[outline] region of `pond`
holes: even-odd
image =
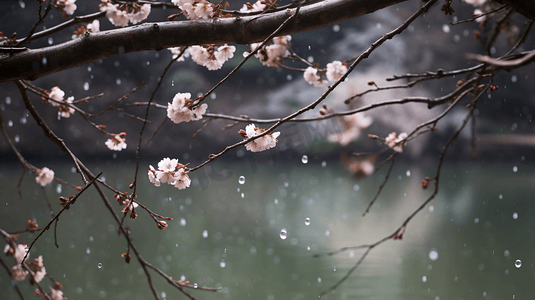
[[[403,222],[433,191],[420,189],[421,179],[434,176],[435,167],[397,164],[379,198],[366,216],[362,215],[384,178],[386,170],[357,182],[338,162],[310,158],[304,164],[301,159],[271,163],[249,160],[217,161],[205,171],[192,176],[193,187],[180,191],[168,185],[157,188],[150,184],[145,174],[148,162],[142,162],[137,200],[157,213],[175,218],[164,231],[158,230],[156,224],[145,211],[138,209],[139,217],[135,220],[126,219],[125,224],[133,229],[131,237],[145,259],[177,280],[187,280],[200,287],[222,287],[218,292],[187,290],[198,299],[317,299],[319,294],[340,280],[362,255],[364,250],[351,250],[332,256],[312,257],[344,247],[373,243],[393,233]],[[532,203],[535,180],[535,167],[524,163],[520,164],[449,164],[444,167],[439,195],[410,222],[402,240],[389,240],[372,250],[355,272],[334,291],[320,298],[332,299],[532,299],[535,276],[535,207]],[[31,252],[32,259],[42,254],[47,271],[64,286],[64,294],[70,299],[151,299],[152,295],[141,267],[132,253],[132,260],[128,265],[120,255],[128,250],[124,238],[117,235],[117,225],[94,189],[90,189],[60,218],[57,233],[59,248],[54,247],[54,230],[47,231],[37,242]],[[28,219],[35,219],[43,227],[50,219],[43,190],[53,204],[54,212],[60,211],[58,197],[75,194],[71,188],[54,183],[42,189],[35,185],[33,175],[26,176],[23,185],[24,201],[20,200],[15,188],[21,171],[18,165],[5,163],[0,166],[0,227],[10,232],[22,229]],[[109,184],[126,191],[132,179],[134,165],[129,162],[108,165],[103,175]],[[182,294],[152,271],[152,279],[161,299],[185,299]],[[18,299],[10,280],[3,270],[0,274],[0,290],[4,299]],[[60,178],[74,178],[69,164],[49,165]],[[29,243],[37,235],[25,233],[18,238],[20,243]],[[27,281],[19,283],[25,297],[33,292]],[[50,283],[45,277],[42,283],[47,291]],[[120,206],[113,200],[116,213],[120,214]],[[13,258],[3,258],[10,265]]]

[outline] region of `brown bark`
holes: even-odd
[[[247,44],[260,41],[267,37],[282,23],[292,15],[295,9],[288,10],[263,15],[234,18],[215,19],[199,21],[186,21],[149,23],[92,34],[54,46],[29,50],[0,59],[0,82],[21,79],[34,80],[47,75],[69,69],[101,59],[120,54],[148,50],[159,50],[171,47],[207,44],[221,44],[228,43]],[[282,30],[281,35],[291,34],[315,29],[331,25],[346,20],[371,13],[381,9],[407,0],[327,0],[302,7],[297,17]]]

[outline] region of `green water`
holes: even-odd
[[[229,170],[222,175],[215,171],[193,178],[197,185],[182,191],[167,185],[157,188],[149,183],[144,169],[148,163],[143,164],[137,199],[155,212],[175,218],[162,233],[147,213],[139,209],[139,219],[125,221],[132,229],[132,238],[145,259],[177,280],[182,277],[199,286],[223,287],[219,292],[188,290],[198,299],[317,299],[319,294],[344,276],[362,254],[362,249],[330,257],[312,258],[313,254],[334,250],[341,247],[372,243],[392,233],[431,192],[419,189],[420,181],[426,176],[433,177],[434,169],[399,165],[394,168],[390,181],[368,215],[362,214],[384,177],[383,172],[356,182],[337,162],[328,162],[324,168],[319,161],[311,159],[307,164],[280,162],[272,167],[264,163],[216,162],[213,170]],[[402,241],[390,240],[373,250],[358,269],[334,292],[321,298],[330,299],[533,299],[535,244],[534,166],[523,164],[513,173],[513,164],[447,165],[443,172],[440,194],[409,225]],[[153,299],[142,268],[133,256],[131,264],[125,264],[121,254],[127,250],[124,238],[116,234],[117,226],[93,188],[79,199],[73,207],[61,216],[57,232],[59,248],[55,247],[52,229],[45,233],[32,249],[32,259],[42,254],[47,271],[64,285],[64,294],[70,299]],[[24,201],[20,201],[15,188],[20,170],[17,164],[0,166],[0,227],[8,231],[21,230],[28,219],[36,219],[41,227],[50,219],[42,189],[36,186],[32,175],[26,177],[23,184]],[[111,164],[103,169],[107,182],[126,192],[132,179],[133,164]],[[161,299],[186,299],[153,271],[152,278]],[[55,183],[44,189],[56,212],[59,208],[58,195],[67,197],[75,192],[65,185],[59,194]],[[3,299],[18,299],[4,270],[0,274],[0,289]],[[75,178],[68,165],[51,165],[61,178]],[[26,281],[18,283],[26,299],[32,299],[33,288]],[[18,242],[29,243],[36,234],[22,234]],[[109,192],[108,194],[118,214],[120,209]],[[282,228],[287,229],[287,239],[280,238]],[[244,185],[237,182],[240,175],[246,176]],[[14,264],[14,258],[3,258],[9,265]],[[45,278],[42,283],[48,292],[49,281]],[[521,259],[522,267],[515,268],[516,259]]]

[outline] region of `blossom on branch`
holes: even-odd
[[[22,266],[23,265],[18,264],[12,267],[13,272],[12,273],[12,278],[17,281],[23,281],[28,273],[28,271],[24,270]]]
[[[50,287],[51,292],[50,293],[50,298],[53,300],[60,300],[67,299],[67,298],[63,296],[63,292],[61,290]]]
[[[195,1],[197,0],[172,0],[172,3],[179,7],[183,12],[187,19],[192,20],[208,19],[212,17],[214,10],[215,5],[205,0]]]
[[[173,99],[173,103],[168,103],[167,115],[173,122],[177,124],[181,122],[186,122],[198,120],[202,119],[202,115],[206,114],[207,104],[204,103],[193,107],[193,100],[191,100],[191,93],[177,93]]]
[[[277,142],[277,138],[280,134],[280,132],[275,132],[270,134],[265,135],[250,142],[245,145],[246,149],[253,152],[258,152],[266,150],[275,147]],[[252,124],[247,125],[245,130],[239,130],[239,134],[243,137],[244,140],[257,136],[265,132],[265,129],[259,128]]]
[[[305,71],[303,75],[304,79],[310,84],[314,85],[315,87],[319,87],[324,85],[324,82],[321,77],[321,74],[318,74],[318,69],[313,67],[308,67]]]
[[[121,133],[116,135],[114,134],[110,134],[111,138],[106,141],[105,144],[110,150],[119,151],[126,149],[127,146],[125,137],[126,133],[122,132]]]
[[[37,177],[35,178],[36,182],[37,183],[41,185],[43,187],[50,183],[51,183],[54,178],[54,171],[53,171],[46,167],[45,167],[40,170],[37,171]]]
[[[59,101],[57,102],[53,101],[47,100],[49,99],[44,99],[44,101],[49,103],[53,106],[58,106],[61,104],[59,102],[63,102],[65,94],[66,93],[57,86],[56,86],[52,88],[50,93],[48,93],[48,97],[52,99],[57,101]]]
[[[255,53],[255,57],[257,57],[263,65],[273,67],[279,67],[285,58],[291,55],[290,51],[288,49],[291,36],[287,35],[287,36],[276,37],[272,39],[272,44],[266,45],[260,49]],[[258,47],[259,43],[254,43],[250,45],[250,49],[243,54],[245,58],[251,53]]]
[[[63,104],[62,103],[59,107],[58,115],[61,117],[65,118],[69,118],[71,114],[74,114],[75,110],[71,107],[67,105]],[[64,103],[71,104],[73,103],[74,97],[72,96],[71,95],[68,99],[63,101]]]
[[[109,0],[102,0],[102,2],[99,6],[101,11],[106,11],[106,16],[111,23],[116,26],[123,27],[127,26],[129,21],[133,24],[136,24],[146,19],[150,13],[151,9],[151,4],[145,4],[141,5],[134,2],[129,2],[123,5],[116,5],[109,2]]]
[[[100,32],[100,24],[99,20],[95,20],[91,23],[87,24],[86,29],[92,33],[96,33]]]
[[[332,63],[328,63],[326,67],[327,67],[326,75],[328,80],[332,82],[335,82],[341,78],[347,71],[347,66],[343,63],[339,61],[333,61]]]
[[[56,5],[56,6],[62,13],[66,13],[68,15],[72,15],[78,6],[75,4],[76,0],[57,0]]]
[[[192,60],[199,65],[205,66],[209,70],[217,70],[221,68],[225,62],[233,57],[236,49],[235,46],[228,46],[226,43],[225,45],[218,47],[216,51],[215,45],[205,46],[198,46],[198,45],[190,47],[188,51],[191,56]]]
[[[172,48],[167,48],[167,50],[171,51],[172,55],[173,55],[172,58],[175,59],[182,53],[182,51],[183,47],[170,47]],[[185,61],[184,57],[190,56],[189,55],[188,51],[185,51],[182,56],[177,59],[176,61]]]
[[[33,278],[30,278],[30,282],[33,286],[33,283],[39,282],[43,279],[46,274],[46,270],[43,263],[43,259],[41,255],[36,259],[33,260],[35,261],[29,263],[35,273]]]
[[[240,12],[244,13],[251,12],[257,12],[262,11],[265,9],[266,5],[264,1],[263,0],[259,0],[252,4],[251,4],[248,2],[245,4],[243,6],[240,10]]]
[[[188,175],[188,172],[185,165],[178,163],[178,159],[170,159],[169,157],[161,160],[158,164],[158,170],[155,170],[153,166],[149,165],[148,175],[149,181],[159,187],[163,183],[167,183],[179,189],[184,189],[190,186],[191,180]]]
[[[399,153],[403,152],[403,148],[407,141],[403,141],[408,137],[407,133],[401,133],[397,138],[395,132],[391,132],[385,139],[385,142],[389,148],[390,148]]]

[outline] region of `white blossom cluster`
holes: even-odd
[[[273,38],[272,43],[263,47],[256,52],[255,57],[257,57],[263,65],[273,67],[279,67],[283,60],[287,57],[291,55],[290,51],[288,49],[290,45],[291,36],[287,35],[285,36],[277,37]],[[258,43],[254,43],[250,45],[250,50],[243,53],[244,57],[246,57],[256,49],[260,44]]]
[[[54,171],[46,167],[45,167],[40,170],[36,172],[38,173],[37,177],[35,177],[36,183],[40,184],[43,187],[47,185],[53,181],[54,177]]]
[[[264,10],[266,6],[265,2],[263,0],[259,0],[252,4],[252,5],[249,3],[248,2],[245,4],[243,6],[240,10],[240,12],[244,13],[251,12],[259,12]]]
[[[18,264],[12,267],[12,278],[17,281],[23,281],[30,272],[22,267],[22,261],[28,252],[28,248],[26,244],[18,244],[14,250],[9,244],[5,244],[4,253],[7,256],[13,256]],[[32,262],[29,262],[30,269],[32,270],[33,279],[31,279],[31,283],[36,282],[40,282],[44,278],[46,274],[46,270],[44,266],[42,256],[40,256]],[[29,253],[26,260],[29,261]]]
[[[192,20],[208,19],[211,18],[214,11],[215,5],[205,0],[172,0],[172,3],[179,7],[183,12],[187,19]]]
[[[221,68],[225,62],[232,58],[236,49],[235,46],[229,46],[226,44],[219,47],[215,51],[215,47],[211,46],[207,48],[200,46],[194,46],[190,47],[188,51],[193,61],[198,64],[204,66],[209,70],[217,70]]]
[[[29,272],[23,268],[21,264],[24,257],[28,251],[28,249],[25,244],[18,244],[16,248],[14,249],[7,243],[4,249],[4,253],[8,256],[13,256],[16,260],[17,264],[12,267],[13,272],[12,273],[12,278],[17,281],[23,281]],[[29,254],[28,257],[29,259]]]
[[[57,0],[56,5],[59,9],[65,12],[66,14],[71,15],[73,14],[77,7],[76,3],[75,5],[76,0]]]
[[[396,133],[392,132],[385,138],[385,142],[389,148],[390,148],[399,153],[403,152],[403,148],[406,143],[404,140],[408,137],[407,133],[401,133],[396,138]]]
[[[191,57],[193,61],[199,65],[204,66],[209,70],[217,70],[221,68],[225,62],[232,58],[236,49],[236,46],[229,46],[226,44],[222,46],[219,46],[216,50],[214,45],[209,46],[205,47],[201,46],[193,46],[189,48],[184,52],[183,56],[177,59],[177,61],[185,61],[184,57]],[[182,52],[182,47],[173,47],[168,49],[173,55],[173,60]]]
[[[110,134],[111,138],[106,141],[105,144],[110,150],[116,151],[120,151],[127,148],[126,139],[124,136],[127,134],[123,132],[119,134]]]
[[[158,164],[158,170],[156,170],[150,164],[148,172],[149,181],[158,187],[163,183],[167,183],[179,189],[184,189],[190,186],[191,180],[188,175],[185,166],[179,163],[178,164],[178,159],[170,159],[169,157],[161,160]]]
[[[341,78],[347,71],[347,66],[343,63],[339,61],[334,61],[331,63],[327,63],[326,70],[325,74],[330,82],[335,82]],[[308,67],[305,71],[303,75],[306,82],[317,87],[322,86],[327,82],[322,79],[322,72],[316,68],[312,67]]]
[[[280,132],[273,132],[275,133],[265,135],[250,142],[245,145],[246,149],[253,152],[258,152],[270,149],[276,146],[277,138],[280,134]],[[244,140],[257,136],[265,132],[265,130],[257,127],[253,124],[247,125],[245,130],[240,130],[238,133],[242,136]]]
[[[207,104],[203,103],[192,108],[190,108],[193,102],[194,101],[190,99],[192,94],[188,93],[177,93],[173,99],[173,103],[168,103],[167,115],[173,122],[177,124],[182,122],[186,122],[200,120],[205,113],[207,108]]]
[[[51,89],[51,91],[48,95],[48,97],[57,101],[51,101],[47,99],[44,99],[50,104],[55,107],[58,107],[58,115],[61,117],[65,118],[69,118],[71,114],[74,114],[75,110],[71,107],[65,104],[69,104],[73,103],[74,97],[68,97],[65,101],[64,97],[66,93],[58,87],[56,86]]]
[[[151,11],[151,4],[146,4],[140,5],[136,3],[132,3],[127,6],[125,10],[121,10],[118,5],[108,2],[108,0],[102,0],[102,2],[100,5],[100,10],[106,12],[106,16],[111,23],[116,26],[123,27],[127,26],[129,22],[133,24],[136,24],[146,19]]]

